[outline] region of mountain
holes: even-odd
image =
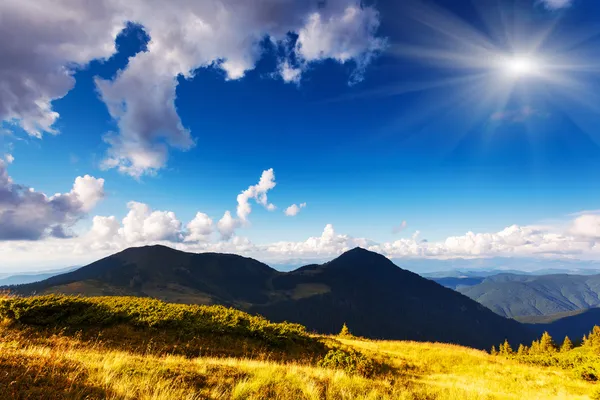
[[[396,266],[384,256],[358,248],[349,251],[328,263],[308,265],[290,272],[279,272],[255,260],[235,255],[210,253],[198,254],[184,253],[164,246],[148,246],[129,249],[98,261],[76,271],[53,277],[41,282],[14,287],[15,292],[25,295],[36,293],[60,293],[90,295],[129,295],[154,297],[171,302],[230,305],[252,313],[259,313],[272,320],[297,322],[321,333],[337,333],[345,322],[356,335],[375,338],[404,339],[457,343],[479,348],[488,348],[508,338],[513,343],[531,340],[530,332],[518,322],[501,317],[461,294]]]
[[[479,302],[500,315],[508,317],[547,315],[596,307],[600,307],[600,275],[593,275],[589,276],[560,274],[552,275],[533,276],[509,274],[500,274],[486,278],[479,284],[467,287],[458,287],[458,291]]]
[[[268,280],[278,273],[268,266],[255,260],[235,255],[211,253],[196,254],[183,252],[164,246],[146,246],[137,248],[131,248],[100,260],[72,272],[56,276],[43,281],[13,288],[17,292],[25,294],[48,292],[89,295],[119,295],[148,296],[167,301],[182,303],[241,305],[268,301]]]
[[[474,286],[481,283],[485,278],[481,277],[443,277],[441,278],[430,278],[430,279],[443,286],[451,289],[456,290],[467,287]]]
[[[39,272],[35,272],[19,274],[12,275],[8,273],[0,278],[0,286],[18,285],[23,284],[36,282],[44,280],[54,276],[75,270],[80,267],[70,267],[61,269]]]
[[[491,257],[486,258],[465,259],[461,258],[445,259],[413,258],[396,258],[391,260],[401,267],[405,268],[429,278],[454,277],[486,277],[502,273],[509,273],[531,275],[566,274],[585,275],[600,274],[600,261],[561,259],[552,260],[546,259],[519,257]]]
[[[516,319],[525,324],[533,331],[540,335],[546,331],[559,343],[567,336],[574,341],[578,341],[585,335],[589,334],[595,325],[600,325],[600,308],[592,308],[543,316],[535,316],[517,317]]]

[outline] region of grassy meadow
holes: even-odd
[[[348,332],[338,336],[315,336],[296,324],[278,324],[225,307],[172,305],[155,300],[123,297],[89,298],[54,296],[19,298],[6,296],[0,302],[0,399],[358,399],[596,399],[596,385],[563,366],[537,364],[511,357],[491,355],[485,352],[448,344],[366,340],[352,337]]]

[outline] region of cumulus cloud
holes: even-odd
[[[13,155],[11,154],[5,154],[5,156],[4,158],[7,164],[9,164],[13,163],[15,159]]]
[[[376,37],[380,16],[372,6],[362,5],[359,0],[310,1],[282,0],[263,0],[258,4],[244,0],[177,0],[169,2],[157,0],[134,0],[125,2],[114,0],[82,1],[46,0],[43,7],[38,7],[35,0],[5,0],[0,3],[0,51],[3,55],[0,65],[0,120],[16,122],[32,136],[42,137],[43,133],[57,134],[54,124],[60,115],[52,109],[52,101],[65,96],[74,85],[73,71],[95,59],[107,58],[115,53],[115,38],[129,20],[140,24],[150,38],[147,49],[130,58],[127,66],[112,80],[96,79],[97,88],[119,130],[105,136],[109,148],[102,167],[113,168],[136,177],[155,172],[167,163],[169,148],[185,150],[196,144],[177,112],[175,102],[179,78],[190,79],[198,68],[215,67],[224,71],[226,79],[239,79],[255,67],[263,52],[262,43],[266,37],[277,45],[290,43],[289,33],[296,33],[299,37],[286,58],[281,59],[277,71],[286,82],[299,82],[302,72],[311,64],[330,58],[341,63],[353,62],[356,66],[352,81],[360,80],[364,69],[377,51],[383,47],[384,41]]]
[[[305,203],[298,204],[300,205],[293,204],[287,208],[284,212],[286,216],[295,216],[299,213],[301,209],[306,207],[307,204]]]
[[[87,175],[76,178],[72,190],[67,193],[49,196],[26,186],[14,183],[7,170],[5,162],[0,159],[0,240],[37,240],[45,236],[66,237],[68,228],[84,216],[86,212],[90,211],[104,195],[104,180]]]
[[[496,256],[554,258],[600,258],[600,247],[597,242],[597,220],[590,219],[583,225],[585,229],[576,233],[572,230],[581,226],[582,220],[577,223],[573,222],[567,230],[561,231],[559,227],[542,227],[513,225],[494,233],[477,233],[469,232],[460,236],[454,236],[435,242],[419,240],[418,234],[391,242],[378,243],[366,238],[358,238],[336,232],[332,224],[327,224],[321,234],[302,241],[284,241],[258,245],[245,238],[233,234],[237,221],[228,211],[217,224],[217,229],[223,236],[228,234],[231,240],[186,240],[196,231],[198,239],[209,234],[211,224],[208,217],[200,213],[187,226],[187,231],[183,231],[180,223],[172,212],[151,210],[147,205],[133,202],[129,204],[130,212],[120,223],[115,217],[94,217],[91,229],[83,236],[66,239],[49,238],[34,242],[5,241],[0,243],[0,256],[15,265],[38,264],[41,259],[48,263],[60,256],[62,264],[74,264],[79,260],[90,262],[98,258],[134,245],[163,244],[185,251],[196,252],[218,252],[235,253],[255,258],[267,262],[280,262],[291,258],[296,259],[320,261],[330,259],[348,250],[358,246],[383,254],[391,258],[414,257],[445,259],[454,258],[475,258]]]
[[[106,58],[115,52],[115,39],[117,34],[124,26],[123,14],[119,11],[115,1],[96,1],[74,2],[66,0],[47,0],[41,8],[36,0],[5,0],[0,3],[0,52],[2,56],[0,63],[0,120],[17,122],[30,136],[41,137],[44,133],[57,134],[53,125],[60,115],[52,109],[51,102],[64,96],[74,86],[73,67],[84,65],[94,59]]]
[[[347,235],[339,234],[335,232],[333,225],[327,223],[320,237],[309,237],[306,241],[296,242],[290,242],[282,241],[264,246],[264,251],[271,256],[284,257],[304,257],[309,258],[336,255],[358,246],[367,248],[376,244],[368,239],[354,238]]]
[[[240,227],[240,222],[231,215],[230,211],[226,211],[221,219],[217,222],[217,228],[223,240],[229,240],[234,234],[236,229]]]
[[[210,236],[213,232],[213,220],[206,214],[198,212],[193,220],[187,224],[188,234],[185,239],[186,242],[205,242],[209,240]]]
[[[242,222],[246,222],[248,216],[251,212],[251,206],[249,202],[250,199],[254,199],[259,204],[263,206],[270,211],[276,210],[274,204],[268,203],[267,192],[276,186],[275,177],[273,169],[271,169],[263,171],[258,184],[250,186],[245,190],[240,193],[237,197],[238,206],[237,207],[237,215]]]
[[[442,257],[446,258],[459,257],[518,256],[560,256],[585,254],[593,249],[594,245],[587,240],[580,240],[567,233],[563,233],[546,227],[524,226],[513,225],[498,232],[492,233],[477,233],[469,232],[461,236],[451,236],[440,242],[419,241],[418,236],[414,236],[410,239],[402,239],[373,246],[372,250],[377,251],[392,257]]]
[[[353,59],[358,67],[352,77],[351,84],[361,80],[365,68],[369,63],[374,54],[385,47],[385,40],[375,37],[380,22],[378,12],[372,7],[363,8],[358,3],[347,6],[335,13],[329,15],[318,12],[311,13],[306,24],[300,29],[296,47],[296,52],[302,61],[312,62],[327,59],[332,59],[344,64]]]
[[[570,229],[570,233],[576,236],[591,238],[600,238],[600,215],[596,214],[585,214],[579,216],[575,218],[571,225]]]
[[[118,232],[121,237],[128,243],[134,243],[158,241],[164,240],[177,242],[182,240],[183,236],[181,232],[182,224],[173,212],[169,211],[152,211],[148,205],[138,202],[132,201],[127,204],[129,211],[127,215],[123,220],[123,225]]]

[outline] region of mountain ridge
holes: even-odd
[[[74,271],[32,284],[16,286],[11,289],[20,294],[49,293],[79,294],[88,296],[107,295],[131,295],[156,298],[177,303],[222,304],[265,316],[274,321],[288,321],[300,323],[320,333],[335,333],[347,322],[355,334],[375,338],[404,339],[458,343],[480,348],[488,348],[507,339],[515,343],[531,339],[529,332],[517,322],[501,317],[461,294],[399,267],[382,255],[360,248],[354,248],[326,263],[308,265],[289,272],[280,272],[254,259],[231,254],[209,253],[186,253],[164,246],[146,246],[124,250]]]

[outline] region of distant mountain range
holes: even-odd
[[[5,274],[0,277],[0,286],[17,285],[36,282],[44,280],[54,276],[75,270],[80,267],[68,267],[59,269],[45,271],[24,273],[18,274]]]
[[[212,253],[195,254],[182,252],[163,246],[149,246],[128,249],[71,272],[49,278],[41,282],[12,287],[13,291],[25,295],[44,293],[62,293],[88,295],[122,295],[149,296],[172,302],[208,304],[222,304],[261,314],[274,321],[286,320],[301,323],[313,330],[323,333],[337,333],[346,322],[354,334],[374,338],[451,342],[480,348],[488,348],[507,339],[514,343],[530,341],[533,336],[524,326],[513,320],[502,317],[463,295],[395,265],[384,256],[359,248],[354,249],[329,262],[319,265],[308,265],[290,272],[281,272],[255,260],[235,255]]]
[[[509,274],[500,274],[483,279],[480,283],[470,286],[457,286],[458,291],[479,302],[500,315],[508,317],[547,315],[596,307],[600,307],[600,275],[587,276],[560,274],[552,275],[532,276]]]
[[[542,275],[561,273],[583,275],[600,274],[600,262],[596,261],[564,259],[547,260],[549,259],[514,257],[492,257],[488,258],[465,259],[467,258],[443,259],[417,258],[393,258],[392,260],[396,265],[428,277],[450,277],[471,276],[484,277],[502,273],[508,273]]]

